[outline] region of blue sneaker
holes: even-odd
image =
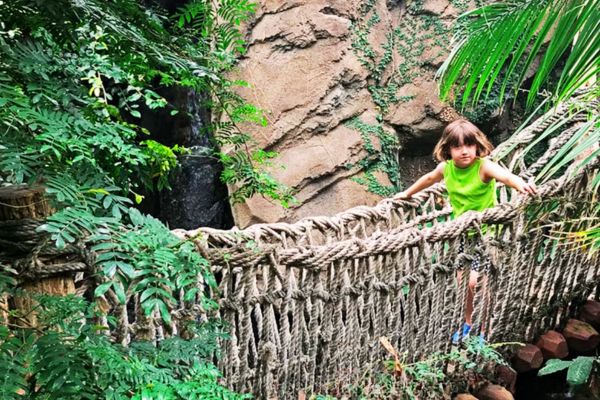
[[[471,330],[471,325],[470,325],[465,322],[462,327],[462,332],[461,334],[460,330],[455,332],[454,333],[451,338],[453,344],[457,345],[465,339],[469,334]]]

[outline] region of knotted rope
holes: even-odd
[[[223,356],[219,363],[231,388],[249,390],[265,398],[295,396],[300,389],[316,389],[334,381],[355,379],[365,365],[372,365],[385,357],[378,338],[384,336],[410,359],[449,349],[451,333],[458,328],[464,315],[466,276],[455,273],[469,264],[473,254],[456,252],[462,235],[479,237],[479,252],[495,260],[489,273],[480,275],[473,318],[477,329],[485,327],[488,340],[531,340],[537,333],[563,323],[576,303],[598,290],[600,279],[598,253],[588,254],[574,246],[565,246],[552,235],[551,226],[573,215],[582,218],[594,216],[596,196],[587,186],[598,176],[598,158],[574,176],[566,175],[542,185],[539,197],[510,196],[506,188],[500,188],[499,205],[480,213],[468,212],[453,221],[440,183],[409,200],[389,198],[372,207],[356,207],[331,217],[310,217],[294,223],[258,224],[243,230],[222,231],[203,227],[194,231],[175,231],[181,238],[194,238],[201,254],[210,260],[219,280],[219,291],[212,294],[220,300],[217,315],[230,325],[230,339],[222,343]],[[199,303],[180,301],[172,306],[173,324],[165,326],[141,311],[139,299],[128,292],[126,305],[109,289],[100,302],[106,314],[112,314],[118,322],[109,332],[124,345],[134,338],[154,341],[185,331],[185,321],[203,318],[205,312]],[[64,249],[78,255],[67,262],[48,266],[43,258],[52,251],[44,239],[32,233],[41,221],[27,221],[11,228],[14,234],[0,234],[0,246],[12,246],[13,252],[28,252],[28,256],[14,263],[27,278],[84,270],[93,273],[94,255],[77,246]],[[569,106],[559,106],[497,148],[493,156],[519,154],[546,126],[569,113]],[[524,176],[532,176],[575,132],[581,114],[574,114],[564,130],[538,161],[528,166],[506,157],[507,164]],[[1,228],[16,224],[9,220]]]

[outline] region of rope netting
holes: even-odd
[[[452,220],[443,184],[438,184],[408,200],[389,198],[372,207],[357,207],[331,217],[310,217],[294,223],[258,224],[242,230],[225,231],[203,228],[193,231],[174,231],[178,236],[194,239],[200,252],[211,262],[219,285],[212,295],[219,300],[220,307],[216,314],[229,325],[230,339],[223,341],[219,365],[229,385],[238,391],[249,390],[261,398],[291,398],[300,390],[316,390],[334,382],[352,382],[357,376],[387,356],[378,339],[385,335],[400,353],[406,353],[409,361],[435,352],[450,350],[450,336],[463,321],[468,273],[460,273],[476,252],[493,260],[489,272],[480,274],[475,292],[473,320],[476,331],[484,330],[488,341],[529,341],[542,331],[563,324],[583,299],[596,294],[600,275],[598,253],[590,253],[557,237],[552,227],[566,220],[595,217],[597,197],[588,184],[600,173],[598,157],[578,172],[566,170],[561,176],[540,186],[538,197],[518,197],[502,186],[498,190],[498,205],[481,213],[469,212]],[[492,155],[522,177],[532,177],[577,131],[586,116],[584,111],[572,112],[569,105],[560,105],[499,146]],[[185,322],[207,317],[199,303],[181,301],[172,308],[173,324],[167,327],[156,318],[143,315],[138,297],[127,293],[127,304],[122,304],[110,289],[106,294],[104,311],[118,320],[118,326],[110,331],[116,340],[126,343],[133,339],[160,340],[166,336],[185,332]],[[568,121],[538,159],[526,165],[523,154],[537,136],[561,119]],[[458,245],[463,237],[478,245],[472,252],[458,253]],[[89,271],[93,271],[93,257],[80,248],[79,253]],[[568,226],[563,228],[577,231],[577,221]],[[201,291],[208,290],[199,279]]]
[[[484,252],[495,260],[489,273],[480,275],[475,295],[474,326],[484,328],[489,341],[531,341],[537,333],[563,323],[570,313],[569,307],[592,294],[598,283],[598,256],[564,244],[551,236],[550,225],[569,216],[581,218],[592,215],[593,193],[586,191],[588,179],[599,172],[597,162],[576,179],[554,181],[540,188],[541,198],[562,198],[550,207],[530,201],[515,204],[505,203],[481,213],[467,213],[459,218],[385,233],[377,232],[366,238],[341,239],[320,245],[289,245],[284,234],[280,236],[281,246],[259,242],[252,249],[242,246],[228,250],[204,249],[220,276],[220,316],[231,325],[231,340],[225,341],[221,366],[232,387],[251,390],[266,397],[291,395],[301,389],[314,389],[342,379],[349,383],[374,363],[380,362],[385,355],[377,340],[385,335],[400,352],[408,352],[410,361],[437,351],[449,351],[451,333],[458,329],[464,315],[467,274],[458,279],[456,271],[465,266],[467,256],[456,254],[461,235],[472,233],[480,238]],[[526,225],[525,206],[529,213],[540,213],[533,223]],[[484,225],[488,234],[480,234]]]
[[[373,207],[357,207],[331,217],[310,217],[295,223],[258,224],[242,230],[221,231],[207,228],[177,233],[185,237],[194,237],[203,255],[210,259],[219,278],[220,316],[231,325],[231,340],[225,341],[221,366],[230,385],[240,390],[247,389],[264,397],[289,396],[303,389],[323,388],[332,382],[350,382],[374,363],[380,362],[385,354],[377,339],[385,335],[401,353],[406,351],[411,361],[436,351],[449,351],[451,335],[463,321],[468,274],[457,274],[468,262],[472,254],[456,254],[462,236],[479,238],[477,251],[493,259],[493,266],[488,273],[480,275],[475,296],[474,325],[484,331],[489,341],[531,341],[539,332],[562,324],[579,302],[595,292],[598,282],[598,255],[564,245],[552,232],[552,227],[569,217],[581,219],[594,215],[595,193],[589,190],[588,181],[599,172],[597,160],[573,177],[567,171],[559,178],[542,185],[536,198],[520,198],[502,186],[498,191],[499,205],[482,213],[469,212],[452,221],[443,183],[438,184],[409,200],[386,199]],[[577,131],[586,118],[584,113],[572,113],[568,105],[561,105],[536,121],[496,149],[492,155],[522,177],[533,177]],[[558,136],[549,143],[544,154],[529,165],[525,165],[523,154],[538,135],[561,119],[567,121]]]

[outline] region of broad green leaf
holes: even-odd
[[[565,369],[569,367],[573,363],[570,360],[550,359],[543,368],[538,371],[538,376],[548,375]]]
[[[101,296],[109,290],[112,285],[112,282],[107,282],[100,285],[95,289],[94,293],[95,297],[99,297]]]
[[[572,363],[569,367],[567,373],[567,380],[569,384],[574,386],[579,385],[585,384],[588,380],[590,376],[592,369],[594,361],[594,357],[590,357],[578,356]]]

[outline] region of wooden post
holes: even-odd
[[[19,221],[28,219],[35,220],[42,220],[53,213],[45,195],[45,189],[41,187],[30,187],[23,185],[0,188],[0,224],[5,223],[4,227],[9,226],[18,226]],[[34,293],[42,293],[54,295],[63,295],[75,293],[75,285],[72,277],[50,277],[32,281],[22,282],[21,287],[25,292]],[[17,235],[12,232],[7,228],[0,235],[0,251],[3,251],[16,259],[26,257],[32,254],[19,247],[19,243],[31,243],[31,250],[37,241],[41,240],[40,234],[36,232],[27,233],[21,232]],[[37,322],[34,314],[30,312],[35,305],[30,296],[19,296],[12,299],[16,309],[21,311],[23,315],[27,315],[26,321],[34,327]],[[7,309],[9,302],[5,295],[0,298],[0,308]],[[6,312],[0,315],[0,319],[7,319]],[[15,242],[14,247],[6,244],[11,242]]]
[[[28,218],[35,219],[42,219],[52,214],[51,209],[45,196],[45,189],[41,187],[28,187],[24,185],[11,186],[0,188],[0,221],[20,220]]]

